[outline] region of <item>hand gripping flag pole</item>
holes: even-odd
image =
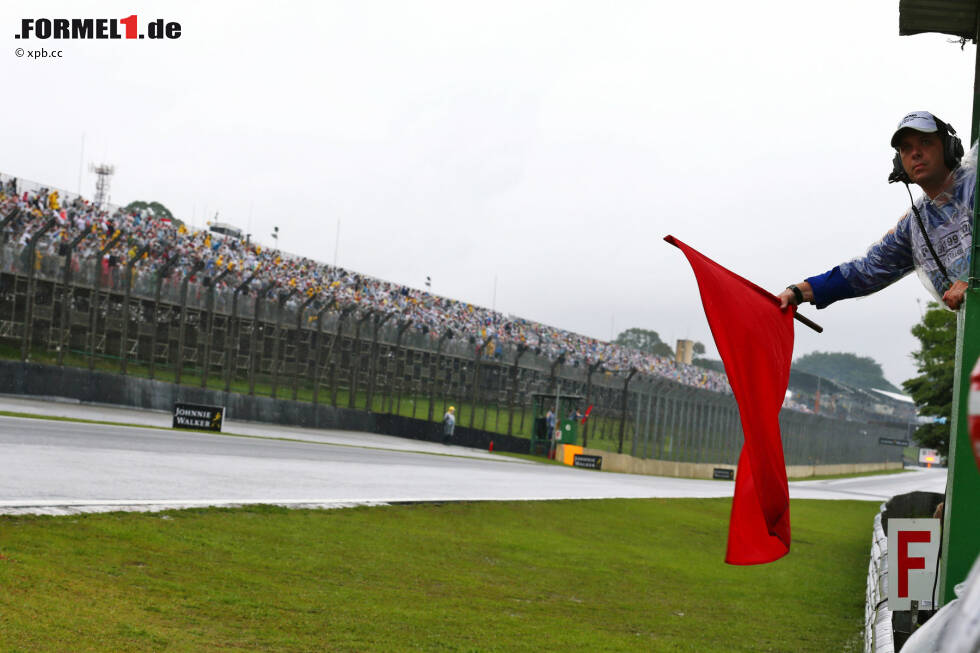
[[[726,563],[744,565],[771,562],[788,553],[791,541],[788,486],[778,418],[788,384],[794,337],[792,321],[795,317],[819,332],[821,328],[797,314],[794,305],[785,311],[779,310],[779,298],[728,270],[671,236],[664,239],[682,250],[695,273],[706,316],[737,403],[745,441],[739,460],[730,520]]]

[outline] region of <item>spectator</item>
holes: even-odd
[[[448,445],[454,434],[455,422],[455,408],[450,405],[443,418],[443,443]]]

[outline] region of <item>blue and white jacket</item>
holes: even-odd
[[[951,285],[943,275],[930,252],[911,208],[882,239],[871,246],[865,255],[841,264],[822,274],[806,279],[812,287],[817,308],[823,308],[838,300],[871,294],[891,284],[915,270],[925,286],[941,304],[941,296]],[[924,194],[915,201],[933,246],[951,279],[967,281],[969,274],[974,198],[976,181],[977,149],[976,143],[953,173],[954,181],[950,188],[932,200]]]

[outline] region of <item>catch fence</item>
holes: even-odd
[[[580,395],[593,410],[582,429],[582,445],[646,458],[693,463],[736,464],[742,441],[737,407],[732,395],[683,384],[674,379],[635,372],[619,373],[562,359],[551,360],[522,345],[494,347],[493,341],[447,331],[420,330],[399,317],[267,286],[257,289],[246,283],[222,288],[222,278],[203,278],[196,269],[141,268],[140,256],[130,256],[127,265],[114,265],[98,253],[83,256],[70,245],[48,254],[35,243],[0,243],[0,341],[8,357],[112,371],[225,391],[310,402],[437,421],[451,404],[456,407],[458,425],[529,438],[535,425],[533,393]],[[901,449],[879,444],[879,438],[907,438],[905,424],[848,421],[783,409],[780,416],[787,465],[901,462]]]

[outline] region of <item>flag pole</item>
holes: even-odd
[[[795,319],[813,330],[818,333],[823,333],[823,328],[811,320],[802,315],[798,312],[794,313],[794,319]]]

